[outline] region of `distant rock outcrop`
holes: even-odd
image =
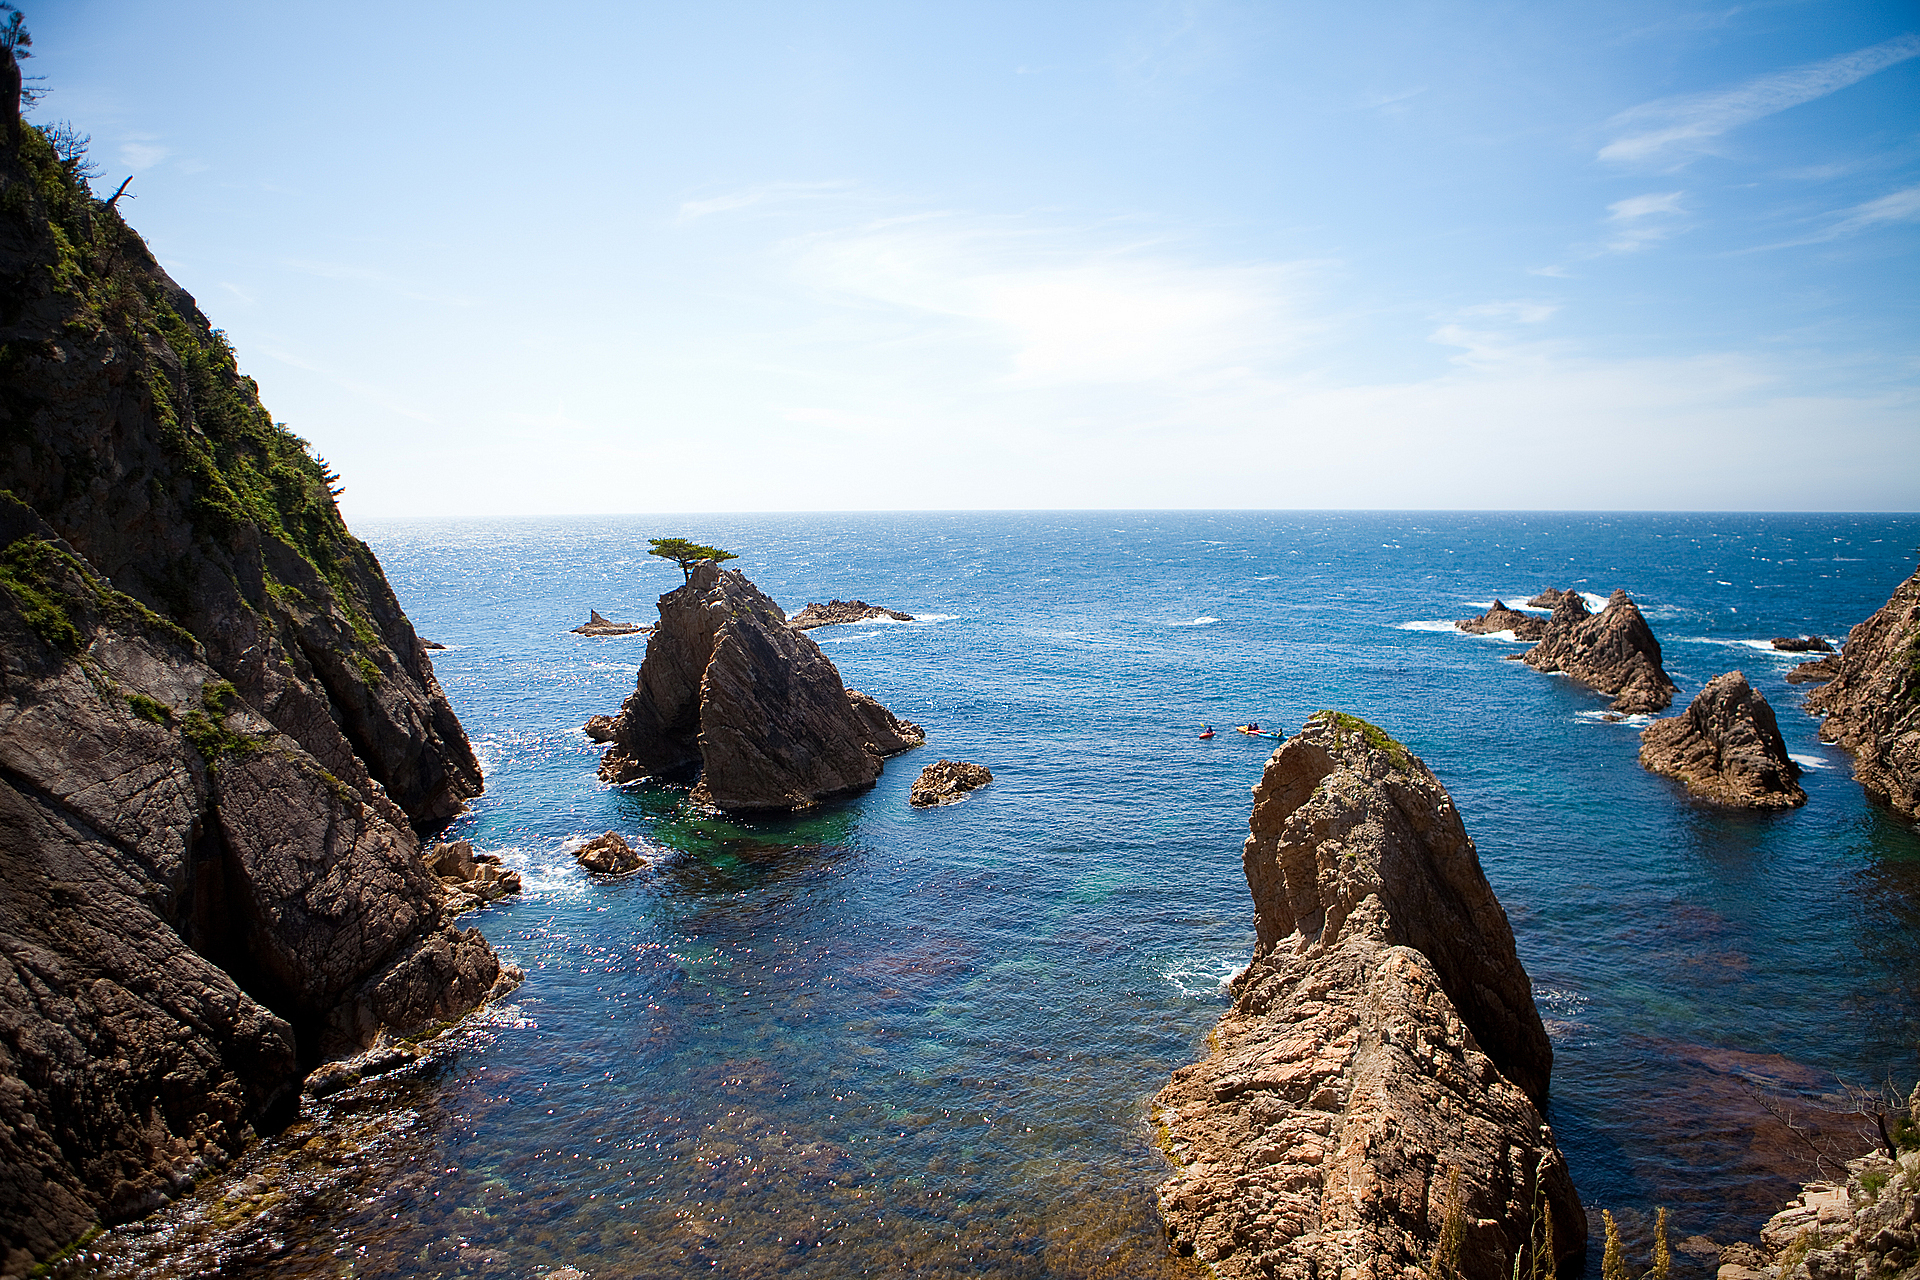
[[[599,776],[614,783],[649,777],[667,781],[697,779],[693,799],[726,811],[795,810],[865,789],[879,777],[883,758],[922,744],[925,734],[865,695],[845,688],[837,670],[810,638],[787,623],[783,610],[739,573],[703,560],[692,567],[688,583],[660,598],[661,621],[649,641],[636,689],[615,718]]]
[[[824,605],[813,601],[789,620],[793,627],[803,630],[880,618],[902,621],[914,621],[913,615],[869,604],[861,600],[843,601],[835,599]]]
[[[1556,588],[1548,587],[1525,603],[1530,607],[1551,609],[1557,606],[1562,597],[1568,593]]]
[[[1179,1070],[1153,1104],[1163,1147],[1182,1169],[1161,1191],[1162,1213],[1175,1249],[1199,1257],[1223,1278],[1417,1277],[1444,1235],[1459,1233],[1459,1275],[1508,1276],[1518,1255],[1529,1274],[1550,1214],[1556,1258],[1578,1257],[1585,1246],[1585,1216],[1550,1128],[1541,1120],[1553,1055],[1505,917],[1447,792],[1419,760],[1372,724],[1321,711],[1271,756],[1258,786],[1243,859],[1256,910],[1257,943],[1252,964],[1233,981],[1234,1002],[1211,1038],[1208,1059]]]
[[[1799,637],[1774,637],[1771,645],[1776,651],[1791,652],[1814,652],[1830,654],[1834,652],[1833,645],[1823,637],[1815,635],[1808,635]]]
[[[1648,770],[1678,779],[1696,798],[1727,807],[1771,809],[1798,807],[1808,797],[1798,783],[1799,767],[1789,757],[1771,707],[1738,670],[1713,678],[1680,716],[1657,721],[1642,731],[1640,761]]]
[[[1825,657],[1799,663],[1792,667],[1784,676],[1787,682],[1797,684],[1808,683],[1817,684],[1831,681],[1838,673],[1838,657]]]
[[[917,807],[933,807],[957,802],[966,798],[967,794],[991,782],[992,774],[986,767],[971,763],[943,759],[923,770],[910,789],[910,805]]]
[[[1851,630],[1838,658],[1819,660],[1834,663],[1833,680],[1807,695],[1806,708],[1826,715],[1819,736],[1846,749],[1853,756],[1856,779],[1908,818],[1920,817],[1920,571],[1897,587],[1886,605]]]
[[[604,874],[622,874],[647,866],[647,859],[633,850],[622,836],[611,831],[586,842],[574,855],[579,864],[588,870]]]
[[[1511,608],[1496,598],[1488,612],[1476,618],[1459,620],[1454,624],[1459,630],[1472,634],[1485,634],[1511,631],[1517,640],[1536,641],[1546,636],[1547,620],[1529,616]]]
[[[623,636],[643,633],[649,629],[638,623],[615,621],[605,618],[596,611],[590,609],[590,620],[570,632],[585,636]]]
[[[1526,664],[1544,672],[1562,672],[1585,686],[1615,697],[1610,709],[1627,715],[1665,710],[1678,690],[1662,667],[1661,647],[1634,603],[1623,590],[1616,589],[1599,615],[1592,614],[1578,591],[1565,591],[1554,608],[1544,639],[1522,657]]]

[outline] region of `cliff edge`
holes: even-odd
[[[1920,570],[1896,587],[1887,604],[1852,629],[1838,657],[1819,660],[1833,672],[1831,680],[1807,695],[1806,708],[1826,715],[1819,736],[1846,749],[1854,759],[1856,780],[1910,819],[1920,818]]]
[[[1541,1117],[1553,1057],[1507,922],[1445,788],[1407,749],[1364,721],[1323,710],[1272,755],[1258,784],[1243,859],[1256,910],[1254,961],[1233,981],[1234,1003],[1212,1034],[1208,1059],[1179,1070],[1153,1103],[1164,1149],[1182,1168],[1161,1190],[1161,1207],[1174,1248],[1202,1259],[1221,1277],[1418,1277],[1437,1249],[1457,1250],[1460,1274],[1541,1274],[1585,1249],[1585,1218],[1552,1132]]]
[[[614,718],[599,774],[606,781],[695,780],[693,799],[727,811],[799,809],[870,787],[881,774],[883,758],[922,744],[924,733],[860,692],[846,689],[836,668],[809,636],[788,624],[785,612],[740,573],[707,560],[693,564],[685,585],[659,598],[660,622],[650,638],[635,690]]]
[[[18,1275],[103,1221],[142,1215],[276,1122],[320,1057],[435,1025],[477,1006],[503,977],[498,959],[476,930],[455,930],[446,889],[421,858],[418,834],[440,828],[482,784],[470,746],[372,552],[348,533],[333,501],[331,473],[265,411],[226,343],[109,204],[92,197],[77,148],[23,123],[11,109],[0,154],[0,717],[0,1269]]]

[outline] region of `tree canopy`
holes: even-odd
[[[691,566],[700,561],[709,559],[720,562],[738,558],[735,553],[715,547],[696,543],[684,538],[650,538],[650,554],[672,560],[678,564],[689,581]]]

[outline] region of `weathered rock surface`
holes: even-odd
[[[1478,618],[1458,620],[1454,624],[1458,629],[1471,634],[1485,634],[1511,631],[1517,640],[1539,640],[1546,635],[1547,621],[1524,614],[1507,606],[1496,598],[1490,609]]]
[[[783,611],[741,574],[704,560],[693,566],[688,583],[660,598],[661,621],[649,641],[636,688],[615,719],[599,776],[614,783],[650,777],[670,782],[697,778],[693,799],[727,811],[799,809],[865,789],[879,777],[883,758],[922,744],[925,734],[865,695],[845,688],[835,666],[803,632],[788,625]]]
[[[590,717],[583,727],[583,731],[590,740],[599,743],[611,742],[613,735],[614,717],[603,714],[597,714]]]
[[[1826,715],[1819,736],[1846,749],[1853,756],[1856,780],[1908,818],[1920,817],[1920,571],[1897,587],[1886,605],[1851,630],[1838,658],[1819,660],[1835,664],[1832,681],[1808,694],[1806,708]]]
[[[1530,607],[1551,609],[1557,606],[1562,597],[1568,593],[1556,588],[1548,587],[1525,603]]]
[[[991,782],[992,774],[986,767],[972,763],[942,759],[924,769],[910,789],[910,804],[917,807],[933,807],[957,802],[966,798],[969,793]]]
[[[571,630],[571,633],[586,636],[623,636],[643,633],[648,629],[639,623],[615,621],[606,618],[591,608],[589,621]]]
[[[1816,652],[1830,654],[1835,651],[1832,644],[1823,637],[1814,634],[1800,637],[1774,637],[1771,643],[1774,650],[1786,652]]]
[[[1662,666],[1660,646],[1637,607],[1624,591],[1616,589],[1599,615],[1592,614],[1578,591],[1565,591],[1555,605],[1544,638],[1521,659],[1542,672],[1562,672],[1587,687],[1615,697],[1610,709],[1626,714],[1652,713],[1669,707],[1677,688]]]
[[[913,615],[869,604],[861,600],[841,601],[836,599],[824,604],[811,602],[789,620],[793,627],[804,630],[880,618],[902,621],[914,621]]]
[[[1897,1159],[1879,1151],[1848,1162],[1845,1183],[1815,1182],[1806,1184],[1799,1196],[1761,1229],[1759,1245],[1739,1243],[1723,1251],[1718,1280],[1913,1280],[1920,1275],[1920,1151],[1902,1148]],[[1920,1116],[1920,1088],[1916,1088],[1909,1110]]]
[[[1801,770],[1789,757],[1772,708],[1738,670],[1713,678],[1680,716],[1657,721],[1642,731],[1640,761],[1648,770],[1681,780],[1693,796],[1721,806],[1758,809],[1783,809],[1805,804],[1807,796],[1797,781]]]
[[[633,850],[620,834],[611,831],[586,842],[574,855],[579,864],[588,870],[604,874],[623,874],[648,865],[647,859]]]
[[[1824,683],[1832,680],[1838,673],[1838,662],[1836,657],[1827,657],[1807,661],[1797,664],[1786,673],[1784,678],[1790,683]]]
[[[1415,1280],[1442,1235],[1455,1176],[1464,1229],[1459,1263],[1463,1275],[1508,1275],[1518,1250],[1530,1266],[1542,1234],[1534,1205],[1547,1205],[1558,1258],[1578,1257],[1585,1245],[1585,1217],[1550,1129],[1541,1118],[1553,1056],[1506,918],[1483,875],[1475,850],[1444,788],[1419,760],[1371,724],[1322,711],[1272,755],[1257,788],[1243,859],[1256,910],[1257,946],[1202,1062],[1180,1069],[1153,1104],[1164,1147],[1182,1170],[1161,1189],[1162,1211],[1175,1249],[1196,1255],[1223,1277],[1361,1277]]]
[[[426,863],[448,891],[448,909],[455,914],[461,914],[520,891],[522,886],[520,874],[502,866],[497,855],[474,852],[470,842],[464,840],[439,844],[423,854]]]
[[[0,1117],[0,1271],[21,1274],[99,1221],[141,1215],[275,1122],[319,1057],[437,1024],[476,1007],[502,977],[500,962],[476,930],[455,930],[447,891],[421,858],[417,833],[437,829],[480,787],[480,772],[421,645],[370,551],[347,532],[328,489],[333,475],[264,410],[225,342],[119,218],[63,166],[37,130],[12,124],[0,137],[0,483],[0,639]]]

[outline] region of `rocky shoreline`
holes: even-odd
[[[1844,748],[1853,758],[1856,780],[1910,821],[1920,818],[1920,574],[1918,570],[1895,589],[1886,605],[1851,630],[1838,656],[1811,661],[1806,667],[1820,666],[1829,681],[1807,695],[1807,710],[1826,716],[1819,731],[1822,739]]]

